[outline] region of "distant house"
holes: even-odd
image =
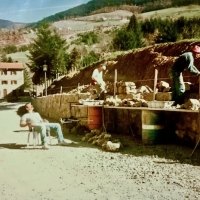
[[[10,97],[16,97],[23,93],[24,77],[24,72],[23,74],[24,67],[22,63],[4,63],[0,62],[0,99]]]

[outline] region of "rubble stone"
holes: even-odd
[[[195,99],[190,99],[185,103],[183,104],[185,105],[183,105],[185,109],[194,110],[198,110],[200,106],[200,104],[199,100]]]
[[[108,151],[113,152],[118,152],[120,149],[120,143],[118,142],[119,143],[114,143],[110,141],[108,141],[104,146],[103,144],[102,148]]]

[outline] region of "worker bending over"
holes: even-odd
[[[174,101],[175,102],[171,105],[175,107],[178,103],[180,105],[184,103],[185,84],[184,83],[182,73],[184,70],[188,70],[191,73],[196,75],[200,75],[200,71],[194,66],[194,59],[195,59],[199,58],[200,52],[200,47],[196,45],[191,50],[191,52],[186,52],[179,56],[176,60],[172,66],[170,70],[170,74],[172,81],[172,101]]]

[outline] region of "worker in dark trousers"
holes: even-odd
[[[175,102],[171,105],[175,107],[178,103],[180,105],[184,103],[185,84],[184,83],[182,73],[184,70],[188,70],[191,73],[195,75],[200,75],[200,71],[194,66],[194,59],[196,59],[200,57],[200,47],[196,45],[191,50],[191,52],[186,52],[180,55],[176,60],[172,66],[170,70],[170,76],[172,80],[172,101],[174,101]]]

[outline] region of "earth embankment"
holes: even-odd
[[[181,54],[187,51],[190,51],[194,45],[200,45],[200,42],[181,42],[177,43],[169,43],[153,45],[148,47],[141,48],[118,56],[114,59],[103,60],[88,67],[78,72],[72,76],[65,77],[59,81],[52,83],[55,85],[54,89],[62,87],[64,92],[70,91],[71,87],[77,86],[78,84],[83,85],[90,84],[90,78],[93,70],[101,64],[106,64],[108,71],[104,78],[105,81],[114,82],[115,70],[117,70],[117,81],[128,81],[135,82],[137,87],[144,85],[148,85],[149,87],[153,88],[155,69],[159,70],[158,71],[158,81],[165,81],[170,83],[169,70],[172,64],[177,57]],[[198,78],[186,71],[183,74],[185,82],[197,83]],[[194,63],[196,67],[200,70],[200,57]]]

